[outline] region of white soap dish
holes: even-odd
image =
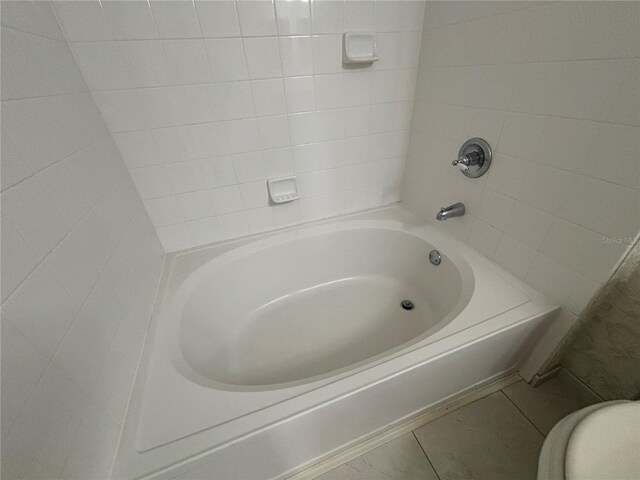
[[[267,185],[271,201],[277,204],[290,202],[299,198],[300,197],[295,176],[287,177],[267,180]]]
[[[343,35],[343,64],[370,64],[380,59],[376,54],[376,48],[375,37],[373,33],[346,32]]]

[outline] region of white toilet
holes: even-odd
[[[590,406],[569,415],[557,423],[546,438],[539,459],[537,480],[613,480],[640,479],[640,402],[624,401],[611,401]]]

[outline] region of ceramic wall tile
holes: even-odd
[[[638,19],[638,5],[620,4],[509,4],[427,2],[409,154],[402,196],[406,204],[431,220],[440,206],[463,200],[469,216],[436,224],[455,234],[550,297],[575,318],[606,279],[640,229],[637,207],[640,201],[637,167],[626,160],[640,155],[637,127],[640,117],[640,66],[636,57],[639,34],[624,17]],[[449,165],[463,141],[475,135],[489,139],[495,157],[490,172],[482,178],[467,181]],[[392,30],[404,20],[385,11],[388,5],[376,4],[376,24],[388,32],[381,36],[383,49],[397,50],[398,40]],[[376,86],[378,96],[392,85],[391,77],[380,77]],[[472,32],[492,30],[491,38],[485,43]],[[594,37],[585,39],[584,24],[594,25]],[[535,357],[542,361],[552,349]],[[479,196],[471,195],[471,188],[481,191]],[[557,344],[558,338],[549,340],[546,344]],[[630,53],[631,44],[636,46],[636,53]]]
[[[209,232],[221,226],[214,208],[207,223],[175,214],[175,207],[160,214],[160,204],[175,206],[177,195],[228,184],[229,175],[203,186],[195,175],[191,186],[185,176],[172,177],[173,163],[195,160],[201,163],[214,156],[267,151],[297,145],[313,145],[320,161],[315,163],[314,171],[337,170],[330,177],[342,176],[348,164],[361,163],[360,171],[376,171],[371,161],[403,156],[408,146],[408,135],[380,137],[372,134],[409,131],[414,89],[419,57],[424,2],[322,1],[257,0],[174,2],[157,1],[132,3],[129,17],[125,1],[106,5],[79,2],[77,10],[68,2],[55,2],[54,7],[67,34],[76,59],[139,192],[165,245],[196,246],[191,231]],[[342,32],[350,30],[375,32],[382,61],[373,66],[354,70],[342,66]],[[399,183],[400,169],[390,169],[386,175],[367,174],[368,181],[357,185],[334,184],[331,191],[366,187],[367,193],[353,191],[348,197],[367,199],[366,206],[388,204],[393,196],[384,195]],[[293,216],[305,221],[355,210],[359,203],[345,204],[323,194]],[[269,176],[297,173],[292,168],[269,170]],[[369,108],[374,107],[376,127],[369,130]],[[248,181],[242,174],[232,182],[239,186]],[[285,206],[263,205],[252,207],[284,210]],[[331,203],[342,208],[325,210],[318,206]],[[197,238],[220,238],[207,232]],[[380,159],[365,155],[366,151],[375,151]],[[335,142],[348,139],[354,140],[347,146]],[[250,218],[268,218],[258,212]],[[365,149],[354,148],[355,141]],[[284,212],[281,217],[294,218]]]
[[[342,33],[344,24],[344,12],[345,6],[343,1],[337,0],[326,0],[322,1],[311,1],[312,29],[312,33],[317,34]]]
[[[274,5],[273,0],[259,1],[261,0],[237,0],[236,5],[240,22],[241,30],[243,36],[256,36],[277,35],[277,30]]]
[[[237,10],[234,2],[228,1],[213,2],[205,0],[203,1],[198,0],[195,3],[197,15],[201,28],[202,34],[204,38],[224,37],[235,37],[240,35],[240,27]]]
[[[168,1],[157,1],[151,2],[151,10],[157,27],[158,33],[160,38],[199,38],[201,34],[200,28],[194,2],[186,2],[172,0]]]
[[[113,131],[130,133],[115,138],[131,165],[154,165],[157,149],[150,131],[135,131],[145,118],[117,38],[157,38],[148,2],[132,3],[131,16],[123,15],[121,2],[113,2],[104,9],[99,2],[78,2],[74,11],[66,1],[56,5],[59,20],[69,30],[66,37],[75,41],[73,54],[57,27],[56,17],[48,2],[2,2],[3,104],[3,176],[8,171],[10,180],[3,179],[2,204],[2,366],[2,443],[3,447],[2,474],[8,478],[108,478],[124,413],[122,396],[110,403],[91,402],[91,396],[110,398],[102,393],[115,391],[114,374],[100,374],[120,355],[130,381],[134,376],[148,323],[164,253],[120,155],[77,67],[70,59],[83,61],[86,81],[105,91],[96,97]],[[98,52],[104,54],[103,63],[90,58]],[[13,43],[12,35],[22,40]]]

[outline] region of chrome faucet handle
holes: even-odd
[[[486,172],[490,166],[492,154],[489,144],[484,140],[480,138],[472,138],[463,144],[458,153],[458,158],[451,162],[453,166],[457,166],[464,175],[471,178],[475,178],[480,176]]]
[[[462,164],[466,166],[470,166],[478,164],[482,159],[482,157],[480,153],[476,151],[471,151],[461,156],[457,159],[452,161],[452,165],[454,166]]]
[[[469,169],[469,165],[471,161],[469,157],[466,155],[464,155],[452,161],[452,165],[454,166],[458,166],[459,169],[464,172],[468,170]]]

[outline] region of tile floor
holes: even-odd
[[[568,414],[601,400],[585,386],[563,369],[557,376],[535,389],[521,381],[463,407],[371,451],[320,476],[316,480],[443,480],[464,479],[487,480],[536,480],[538,456],[545,437],[556,422]]]

